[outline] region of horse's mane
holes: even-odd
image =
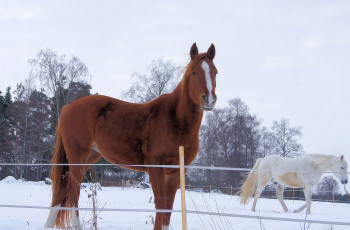
[[[321,164],[325,164],[324,163],[328,162],[336,156],[331,155],[315,154],[310,154],[307,156],[311,156],[309,157],[313,158],[314,162],[314,166],[316,167]]]
[[[185,71],[184,76],[181,82],[181,87],[183,90],[183,86],[184,87],[187,80],[191,74],[190,72],[197,63],[198,65],[198,62],[204,59],[205,59],[207,54],[206,53],[203,53],[199,54],[192,60],[190,62],[186,67]]]

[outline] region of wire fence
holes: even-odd
[[[211,212],[199,211],[187,210],[187,214],[205,215],[225,217],[246,218],[251,219],[268,220],[283,221],[307,223],[337,225],[350,226],[350,222],[332,221],[313,220],[309,219],[287,218],[274,217],[268,216],[258,216],[238,214],[226,213]],[[5,208],[17,208],[36,209],[59,210],[64,210],[77,211],[75,210],[84,211],[97,211],[99,212],[104,211],[109,212],[113,211],[114,212],[145,212],[150,213],[148,212],[165,213],[181,213],[181,210],[159,209],[128,209],[106,208],[80,208],[58,207],[35,206],[17,205],[8,205],[0,204],[0,207]]]
[[[140,165],[118,164],[65,164],[43,163],[0,163],[0,166],[105,166],[126,167],[132,167],[153,168],[165,168],[178,169],[181,167],[178,165]],[[269,172],[289,172],[289,171],[283,170],[270,170],[256,169],[246,168],[228,167],[206,166],[191,166],[187,165],[189,166],[183,166],[187,169],[197,169],[212,170],[233,171],[252,172],[250,171]],[[341,173],[338,171],[324,171],[321,173]],[[311,173],[306,171],[302,173]],[[350,171],[348,171],[347,174],[350,174]],[[290,171],[291,172],[296,172],[294,171]]]
[[[245,218],[252,219],[265,220],[286,221],[293,222],[322,224],[335,225],[341,225],[350,226],[350,222],[325,221],[321,220],[315,220],[291,218],[285,218],[265,216],[246,215],[227,213],[195,211],[191,210],[187,210],[187,213],[191,214],[216,216],[227,217]],[[40,164],[22,163],[17,164],[9,163],[0,163],[0,167],[3,166],[52,166],[101,166],[130,167],[143,167],[180,168],[180,165],[145,165],[103,164],[62,164],[44,163]],[[55,209],[66,210],[70,210],[93,211],[93,208],[78,208],[56,207],[35,206],[17,205],[12,205],[0,204],[0,208],[15,208],[38,209],[46,209],[51,210]],[[242,168],[221,167],[207,166],[185,166],[186,169],[192,169],[234,171],[248,172],[255,171],[272,171],[270,170],[266,170]],[[148,209],[127,209],[105,208],[98,208],[94,211],[106,211],[127,212],[157,212],[168,213],[181,212],[181,210]],[[240,188],[230,186],[216,187],[210,185],[206,186],[194,186],[187,183],[186,188],[189,191],[193,191],[197,188],[209,188],[209,192],[226,189],[231,191],[230,194],[235,195],[234,191],[238,191]],[[349,201],[338,201],[332,200],[312,199],[316,201],[350,203]],[[287,195],[286,199],[304,200],[302,198],[294,197],[288,197]],[[295,192],[294,189],[285,189],[286,192]],[[272,196],[260,196],[263,198],[275,198]],[[336,173],[338,172],[326,171],[322,173]],[[265,189],[268,192],[273,192],[274,190]],[[322,191],[325,192],[335,192],[333,191]],[[283,170],[274,170],[278,172]],[[350,172],[346,173],[350,175]]]

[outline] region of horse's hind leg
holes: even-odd
[[[285,213],[286,211],[287,213],[288,209],[285,203],[284,202],[283,198],[284,186],[279,184],[276,182],[274,182],[274,186],[276,190],[276,194],[277,198],[281,204]]]
[[[72,200],[72,197],[77,197],[74,199],[78,200],[79,198],[79,194],[77,194],[71,191],[70,192],[67,199],[67,195],[69,191],[69,188],[72,188],[71,182],[67,182],[67,186],[62,187],[59,193],[60,197],[55,201],[57,201],[55,205],[53,207],[58,209],[51,209],[49,213],[49,215],[43,229],[54,228],[54,225],[55,227],[57,217],[59,213],[59,209],[62,205],[62,202],[66,199]],[[79,167],[77,166],[71,167],[73,167],[70,171],[69,169],[69,174],[65,176],[67,176],[67,178],[71,178],[74,183],[73,187],[75,187],[77,182],[77,181],[81,181],[78,183],[81,183],[82,177],[86,174],[84,173],[88,170],[89,166],[79,166],[80,169],[75,172],[74,173],[74,168]],[[97,162],[101,157],[101,156],[97,151],[93,150],[92,151],[87,162],[89,164],[93,164]],[[73,226],[76,226],[75,230],[81,228],[80,225],[78,210],[76,210],[72,212],[72,220]],[[78,203],[76,201],[76,207],[78,207]],[[80,194],[80,189],[77,190]],[[78,175],[80,174],[81,176]]]
[[[72,204],[73,208],[78,208],[78,203],[80,195],[80,191],[81,183],[86,172],[86,171],[91,167],[87,165],[81,166],[73,166],[75,165],[71,166],[70,167],[71,184],[68,196],[70,197]],[[87,160],[84,158],[79,160],[75,160],[73,164],[92,164],[97,162],[101,157],[97,151],[93,150],[92,149],[92,152],[90,148],[83,151],[82,150],[83,156],[89,156]],[[81,227],[79,217],[79,211],[77,210],[73,210],[72,213],[72,221],[73,229],[77,230],[82,228]],[[91,151],[90,152],[90,155],[86,155],[85,152]]]
[[[73,209],[78,208],[78,204],[80,193],[80,189],[81,183],[86,171],[86,166],[70,166],[70,185],[68,185],[68,197],[70,200],[70,204]],[[72,210],[72,227],[77,230],[82,228],[81,227],[79,217],[79,211],[77,210]]]
[[[252,211],[255,211],[258,198],[259,198],[266,185],[266,184],[264,185],[260,185],[258,186],[256,191],[255,194],[253,203],[252,207]]]
[[[53,228],[54,228],[56,221],[57,216],[59,211],[59,209],[50,209],[49,215],[46,222],[45,221],[44,229]],[[52,208],[58,208],[62,206],[60,205],[58,205]]]
[[[81,183],[85,174],[89,167],[90,166],[84,165],[69,165],[69,178],[68,183],[66,189],[67,196],[66,207],[72,207],[73,209],[78,208],[78,204],[79,200]],[[81,139],[75,139],[79,140],[69,145],[65,145],[65,148],[69,164],[80,164],[95,163],[93,162],[89,162],[89,158],[92,153],[92,143],[88,143],[86,140],[82,141]],[[72,210],[71,213],[71,222],[73,229],[78,230],[82,229],[79,218],[79,210]]]
[[[255,192],[254,201],[252,207],[252,211],[255,211],[258,198],[259,198],[262,192],[271,178],[271,173],[269,172],[260,172],[258,178],[258,184],[257,188]]]

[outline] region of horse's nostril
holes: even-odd
[[[345,180],[345,184],[349,183],[348,182],[348,180]]]
[[[206,96],[206,94],[205,96],[203,93],[202,98],[205,102],[208,102],[208,100]]]

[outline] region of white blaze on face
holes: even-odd
[[[206,84],[209,94],[208,100],[208,104],[209,106],[212,105],[213,101],[212,88],[213,90],[212,81],[210,75],[210,69],[209,64],[205,61],[204,60],[201,66],[204,71],[205,74]]]

